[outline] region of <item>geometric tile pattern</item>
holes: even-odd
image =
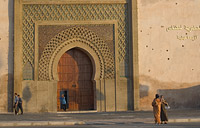
[[[34,36],[35,32],[34,23],[37,21],[86,21],[90,20],[94,21],[98,20],[117,20],[118,24],[118,39],[117,46],[118,44],[119,61],[128,61],[129,56],[128,58],[129,49],[128,48],[129,44],[128,23],[128,9],[127,4],[56,4],[24,4],[23,7],[23,40],[23,65],[25,65],[28,61],[34,68]]]

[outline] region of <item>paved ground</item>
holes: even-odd
[[[16,116],[12,113],[0,114],[0,126],[42,126],[69,125],[83,124],[92,125],[101,125],[128,124],[126,125],[133,123],[146,123],[153,124],[153,116],[152,111],[130,111],[128,112],[106,112],[108,113],[103,112],[99,113],[95,112],[85,113],[36,113],[38,114],[30,113],[25,113],[24,115],[20,115]],[[168,111],[169,123],[182,122],[200,122],[200,109],[185,109],[183,110],[170,110]]]
[[[166,125],[162,124],[164,125],[155,125],[151,123],[152,124],[148,123],[138,123],[122,124],[111,124],[103,125],[105,124],[97,125],[80,125],[64,126],[23,126],[15,127],[17,126],[13,127],[3,127],[6,128],[199,128],[200,124],[200,122],[198,123],[194,122],[196,123],[171,123]]]

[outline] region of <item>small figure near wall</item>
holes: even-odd
[[[18,113],[20,108],[21,114],[22,116],[23,113],[22,100],[22,99],[19,94],[18,97]]]
[[[15,115],[18,115],[18,99],[19,101],[17,94],[18,93],[15,93],[14,102],[14,107]]]
[[[66,100],[64,94],[62,94],[61,98],[60,96],[61,106],[61,110],[62,108],[65,112],[66,110]]]
[[[158,94],[157,95],[156,93],[155,98],[152,103],[154,116],[155,120],[155,124],[159,124],[158,125],[161,123],[160,120],[161,106],[161,101]]]
[[[165,100],[163,96],[163,95],[160,96],[161,104],[161,124],[164,122],[166,125],[168,121],[168,118],[166,108],[170,109],[169,108],[169,105],[168,104]]]

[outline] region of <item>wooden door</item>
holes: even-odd
[[[69,105],[69,109],[67,110],[93,110],[94,108],[94,91],[92,79],[92,75],[93,71],[92,64],[90,59],[85,53],[78,49],[71,49],[63,54],[59,61],[57,69],[58,71],[58,75],[59,79],[57,87],[57,110],[60,111],[60,92],[64,90],[68,90],[68,97],[66,97],[68,101]]]

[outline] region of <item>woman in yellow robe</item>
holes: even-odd
[[[154,116],[155,120],[155,124],[160,124],[160,120],[161,106],[161,101],[158,94],[157,95],[156,93],[155,98],[152,103]]]

